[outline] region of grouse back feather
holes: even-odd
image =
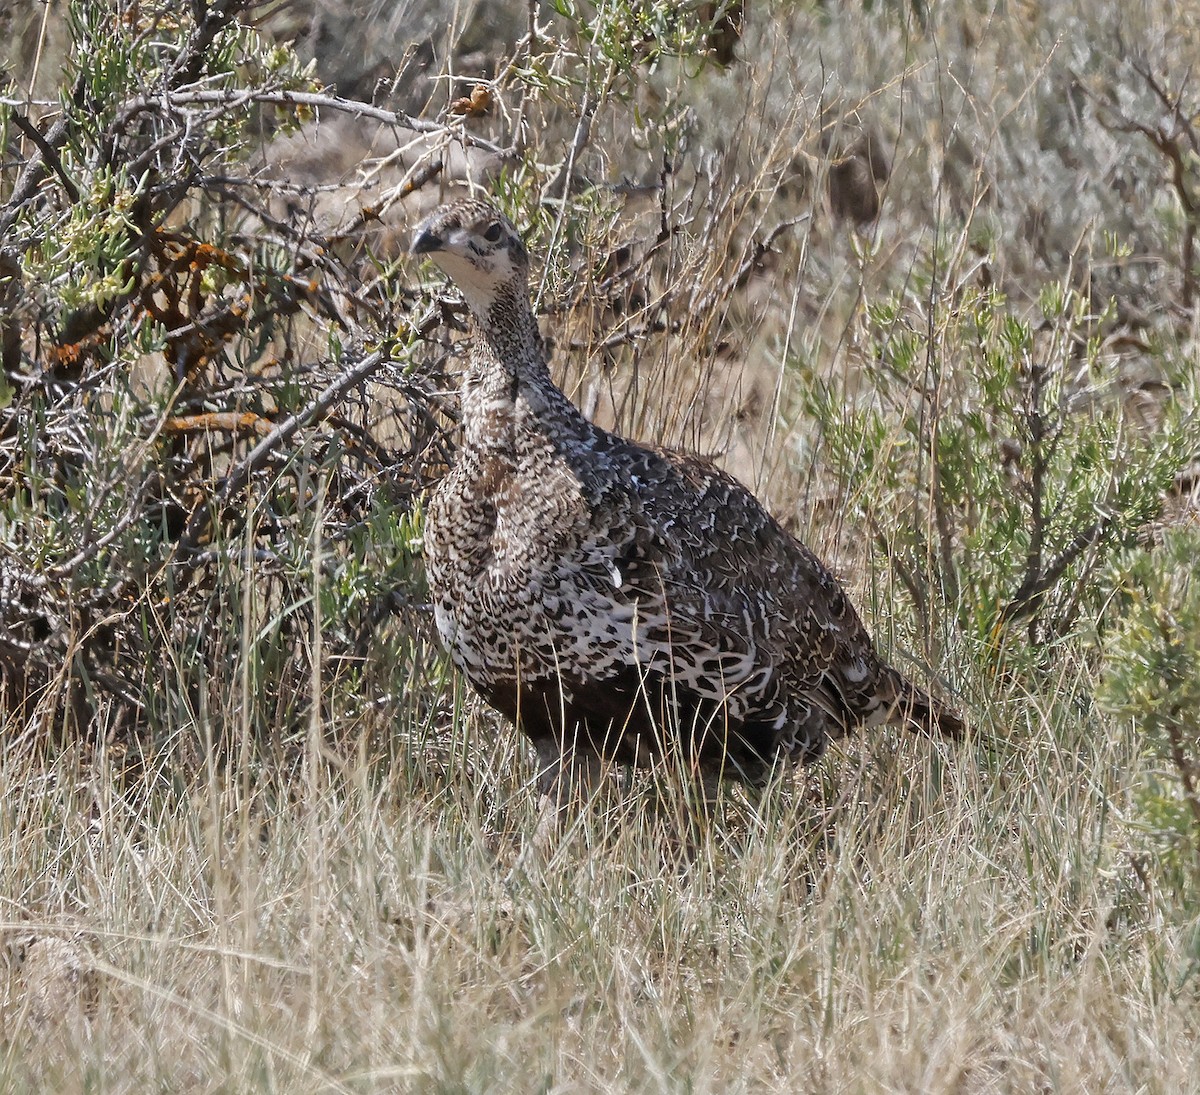
[[[411,250],[429,256],[460,288],[471,311],[473,346],[462,386],[463,441],[453,469],[432,495],[426,518],[425,551],[437,628],[455,663],[486,700],[520,726],[538,748],[544,790],[561,793],[564,776],[595,769],[601,760],[646,765],[670,750],[701,776],[762,782],[780,758],[813,761],[833,737],[891,721],[957,738],[964,732],[959,717],[882,660],[840,585],[813,553],[781,527],[740,483],[702,458],[629,441],[588,422],[551,380],[528,295],[528,255],[514,225],[487,201],[463,200],[442,207],[420,225]]]

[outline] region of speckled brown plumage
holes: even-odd
[[[833,576],[809,550],[783,529],[739,482],[699,457],[633,443],[590,424],[551,381],[528,298],[528,259],[517,229],[489,203],[466,199],[440,208],[418,229],[412,251],[430,256],[462,290],[472,315],[473,346],[462,389],[464,437],[455,465],[429,501],[424,547],[437,627],[457,666],[485,699],[519,725],[539,750],[544,790],[561,794],[567,777],[596,770],[601,759],[642,765],[670,750],[704,781],[720,776],[760,783],[780,757],[811,762],[834,739],[855,728],[892,721],[959,736],[960,719],[879,658],[857,614]]]

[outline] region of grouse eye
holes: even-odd
[[[500,239],[502,232],[502,225],[498,222],[492,222],[484,232],[484,239],[491,243],[495,243]]]

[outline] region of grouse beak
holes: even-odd
[[[430,229],[423,228],[418,230],[417,234],[414,238],[411,247],[411,253],[415,255],[430,253],[442,249],[444,240]]]

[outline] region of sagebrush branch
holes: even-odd
[[[63,114],[40,140],[35,142],[38,152],[25,163],[5,203],[0,209],[0,235],[6,234],[16,221],[22,208],[37,192],[51,165],[47,159],[48,152],[57,156],[57,152],[66,142],[71,133],[74,120],[69,112]],[[71,98],[73,104],[77,106],[81,103],[85,89],[85,80],[82,74],[77,79]]]
[[[344,372],[301,411],[295,413],[277,425],[258,442],[228,475],[215,501],[216,510],[223,507],[246,487],[252,475],[263,467],[276,451],[294,436],[298,431],[321,417],[352,388],[372,374],[385,360],[384,351],[375,351]],[[201,503],[193,512],[177,546],[179,551],[186,554],[195,549],[208,522],[211,505]]]
[[[172,107],[195,105],[241,106],[249,103],[331,110],[377,121],[387,125],[407,128],[420,133],[450,135],[468,145],[501,156],[509,152],[495,143],[455,127],[414,117],[401,111],[393,111],[364,102],[330,94],[277,89],[240,89],[220,90],[190,89],[168,92],[162,97],[147,97],[127,103],[127,110],[157,109],[165,102]]]

